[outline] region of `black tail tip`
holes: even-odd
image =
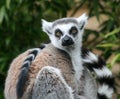
[[[19,77],[18,76],[18,81],[16,87],[16,89],[17,99],[21,99],[24,93],[24,90],[25,84],[27,80],[28,73],[28,69],[27,69],[24,67],[21,71]]]
[[[98,99],[110,99],[107,97],[105,96],[107,95],[101,94],[98,93],[98,95],[97,93]]]

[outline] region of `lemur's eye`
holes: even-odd
[[[55,31],[55,36],[59,38],[63,35],[61,30],[57,29]]]
[[[75,26],[70,29],[70,34],[75,35],[79,32],[78,31],[76,27]]]

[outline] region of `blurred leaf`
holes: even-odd
[[[11,37],[7,37],[5,41],[6,41],[6,46],[8,47],[11,41]]]
[[[10,6],[11,0],[6,0],[6,5],[7,9],[10,9]]]
[[[107,33],[104,37],[106,38],[115,34],[120,33],[120,28],[118,28],[112,31],[113,32]]]
[[[98,5],[99,7],[99,1],[98,0],[94,0],[94,7],[95,15],[99,21],[99,10],[98,12],[99,8]]]
[[[2,23],[5,16],[5,6],[2,6],[0,9],[0,25]]]
[[[110,47],[118,47],[118,45],[113,43],[104,43],[106,44],[101,44],[97,45],[97,47],[101,47],[105,48]]]
[[[111,62],[111,65],[115,65],[113,64],[118,61],[119,59],[120,61],[120,53],[116,55]]]

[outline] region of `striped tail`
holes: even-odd
[[[106,67],[106,63],[99,57],[94,54],[88,50],[84,48],[82,48],[82,56],[84,65],[88,67],[87,68],[91,71],[95,72],[96,73],[96,77],[98,82],[98,99],[111,99],[112,97],[112,96],[114,89],[114,78],[111,71]]]
[[[21,68],[20,75],[19,73],[18,81],[16,87],[16,89],[17,99],[21,99],[22,95],[23,97],[24,89],[23,91],[26,82],[27,80],[28,75],[30,66],[32,62],[36,57],[38,54],[39,52],[40,54],[41,49],[42,49],[46,46],[43,45],[41,46],[39,47],[41,48],[35,48],[31,49],[30,53],[28,55],[23,63],[22,67]]]

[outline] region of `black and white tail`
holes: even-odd
[[[41,45],[43,46],[40,46],[40,48],[35,48],[31,49],[30,53],[28,55],[24,61],[22,66],[21,69],[18,79],[17,86],[16,84],[16,89],[17,99],[21,99],[22,96],[24,92],[24,89],[23,91],[26,82],[27,80],[29,69],[32,62],[36,57],[38,54],[39,52],[40,54],[41,49],[42,49],[46,46],[45,45]]]
[[[86,67],[87,65],[87,68],[91,71],[95,72],[96,73],[96,77],[99,84],[98,85],[98,99],[111,99],[112,97],[112,96],[114,89],[114,78],[111,71],[106,67],[106,63],[99,57],[94,54],[88,50],[84,48],[82,48],[82,52],[83,62]]]

